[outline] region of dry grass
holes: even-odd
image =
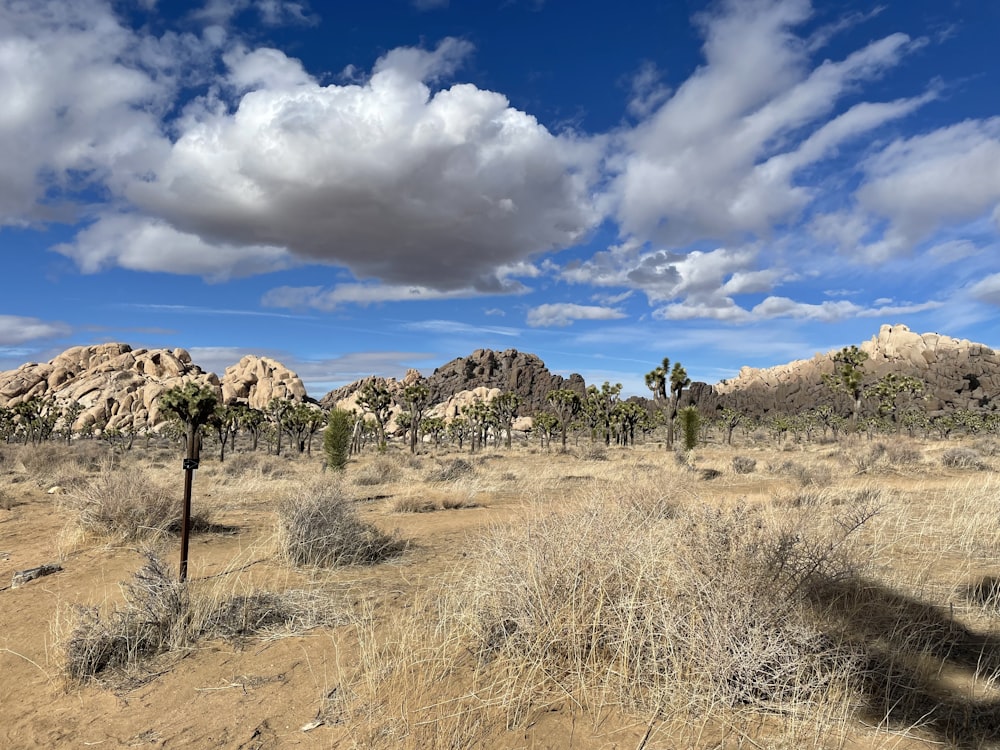
[[[333,625],[339,617],[331,600],[320,592],[299,590],[279,592],[256,590],[235,593],[220,587],[210,589],[179,581],[156,554],[146,551],[144,564],[129,582],[122,584],[124,603],[105,612],[98,607],[74,607],[67,633],[60,635],[64,674],[72,682],[79,683],[93,678],[108,679],[111,683],[141,671],[157,656],[187,648],[204,639],[222,639],[239,644],[250,638],[273,632],[300,633],[319,625]]]
[[[179,504],[176,494],[172,494],[154,481],[146,470],[137,466],[124,467],[106,459],[98,475],[82,482],[66,496],[66,503],[76,514],[76,524],[86,534],[126,541],[153,537],[163,534],[179,515]]]
[[[265,548],[277,515],[281,557],[303,571],[281,568],[285,575],[352,589],[352,607],[329,618],[309,613],[330,609],[330,598],[315,590],[290,604],[258,583],[207,589],[203,582],[186,588],[180,606],[169,585],[156,589],[161,611],[184,611],[179,620],[115,613],[153,611],[139,591],[116,610],[80,609],[76,622],[81,664],[105,664],[96,674],[132,669],[158,652],[189,648],[201,638],[243,640],[349,620],[350,626],[325,630],[343,658],[322,692],[318,715],[345,732],[321,739],[325,745],[385,748],[567,746],[574,731],[580,746],[839,748],[991,748],[1000,734],[1000,489],[994,476],[942,465],[942,445],[911,440],[868,443],[856,438],[839,444],[701,446],[695,467],[734,467],[709,483],[678,466],[663,448],[603,449],[605,461],[560,452],[491,450],[472,456],[441,452],[415,459],[396,453],[361,455],[338,482],[306,460],[282,461],[286,476],[266,476],[246,466],[233,475],[222,465],[199,476],[215,503],[266,516]],[[399,565],[327,570],[320,567],[373,563],[402,550],[401,535],[418,542]],[[449,514],[416,511],[487,504],[482,513]],[[735,459],[754,465],[747,474],[737,470]],[[639,734],[614,735],[621,728],[638,726]],[[354,490],[378,483],[377,495]]]
[[[342,485],[334,478],[325,483],[306,484],[286,498],[277,511],[278,543],[281,555],[290,564],[296,566],[335,567],[347,565],[374,564],[398,555],[406,548],[406,543],[394,534],[386,534],[373,524],[361,520],[354,505],[344,494]]]

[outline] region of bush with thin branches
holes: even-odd
[[[155,483],[143,468],[136,466],[124,468],[109,461],[104,464],[100,473],[77,486],[66,496],[68,505],[77,512],[77,525],[85,532],[127,541],[153,537],[166,532],[171,523],[179,516],[180,508],[177,498]]]
[[[400,553],[405,549],[405,543],[394,534],[386,534],[374,525],[361,520],[353,503],[345,496],[339,483],[306,485],[291,494],[280,506],[278,512],[278,541],[281,554],[293,566],[334,567],[348,565],[377,563]]]

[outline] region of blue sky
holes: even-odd
[[[1000,346],[1000,58],[1000,5],[988,0],[889,0],[885,3],[760,0],[607,3],[588,0],[406,0],[360,3],[277,0],[0,0],[0,239],[5,267],[0,322],[0,369],[48,359],[71,345],[123,340],[137,347],[185,347],[202,367],[219,372],[248,352],[276,357],[301,374],[312,396],[372,373],[399,377],[411,366],[424,372],[481,347],[533,352],[555,372],[624,383],[626,392],[644,394],[643,375],[667,355],[707,382],[866,340],[887,322]]]

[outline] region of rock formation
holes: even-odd
[[[545,408],[547,395],[550,391],[563,388],[571,389],[582,395],[585,391],[586,385],[581,375],[573,374],[568,378],[552,374],[537,356],[512,349],[500,353],[486,349],[481,349],[464,358],[457,358],[436,369],[427,381],[431,391],[431,403],[442,403],[458,393],[482,387],[498,389],[502,392],[513,392],[522,398],[521,414],[531,414]]]
[[[98,345],[72,347],[47,363],[28,363],[15,370],[0,373],[0,406],[9,407],[36,397],[54,397],[60,408],[77,401],[84,408],[72,427],[78,431],[107,428],[138,429],[155,426],[164,421],[159,412],[158,398],[164,391],[192,380],[213,388],[225,403],[246,403],[255,408],[262,408],[274,397],[301,401],[306,399],[306,389],[297,375],[275,360],[249,355],[227,369],[222,380],[194,364],[185,349],[133,349],[125,343],[111,343]]]
[[[275,398],[303,401],[307,399],[306,389],[300,378],[281,363],[271,358],[252,355],[245,355],[238,363],[227,368],[221,380],[222,398],[225,403],[244,403],[255,409],[264,409],[268,402]]]
[[[858,347],[870,356],[865,363],[866,383],[871,383],[890,373],[915,377],[925,384],[921,406],[931,414],[961,409],[991,410],[1000,405],[995,399],[1000,393],[1000,355],[984,345],[933,333],[917,334],[902,325],[883,325],[876,336]],[[690,398],[707,412],[727,406],[750,415],[759,416],[774,412],[796,413],[831,401],[831,391],[823,382],[823,375],[833,372],[834,351],[766,369],[742,368],[736,378],[722,382],[713,387],[697,384],[691,388]]]
[[[46,364],[28,363],[15,370],[0,373],[0,406],[12,406],[35,397],[53,397],[60,406],[77,401],[84,409],[73,425],[78,430],[101,428],[139,428],[154,425],[162,420],[159,414],[158,398],[164,391],[192,380],[221,391],[218,378],[193,364],[190,355],[183,349],[132,350],[127,344],[114,343],[101,345],[72,347]]]

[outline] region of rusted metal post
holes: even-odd
[[[192,424],[188,426],[187,443],[187,456],[183,462],[183,468],[185,473],[182,517],[181,524],[181,538],[179,578],[182,583],[187,579],[191,507],[191,501],[194,470],[198,467],[199,454],[197,440],[198,427]]]

